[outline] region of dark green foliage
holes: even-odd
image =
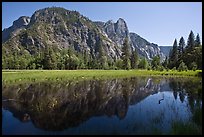
[[[78,57],[77,59],[76,55],[73,54],[71,57],[70,55],[68,60],[69,68],[71,70],[78,69],[79,63],[80,63]]]
[[[100,39],[98,45],[99,49],[98,47],[99,56],[98,54],[99,68],[102,69],[106,69],[107,67],[107,57],[105,55],[103,47],[101,40]]]
[[[13,51],[8,52],[4,50],[6,49],[2,48],[2,68],[5,69],[27,69],[30,61],[31,59],[31,55],[26,52],[19,52],[15,50]]]
[[[198,46],[200,47],[195,47],[195,51],[194,49],[195,53],[194,51],[195,61],[198,67],[198,69],[201,69],[202,71],[202,45]]]
[[[159,69],[161,65],[160,61],[160,57],[159,56],[155,56],[155,58],[154,56],[151,62],[151,65],[154,70],[158,70]]]
[[[191,31],[188,38],[187,45],[187,49],[189,49],[189,50],[193,48],[195,45],[195,37],[193,31]]]
[[[142,58],[139,63],[138,67],[141,69],[147,69],[149,65],[147,59],[146,58]]]
[[[198,108],[197,107],[193,113],[192,120],[197,124],[202,127],[202,109]]]
[[[158,65],[158,70],[160,71],[164,71],[165,68],[164,67],[160,65],[159,67]]]
[[[129,46],[128,38],[125,38],[124,43],[122,49],[122,55],[123,65],[123,69],[127,69],[126,70],[130,69],[130,44]]]
[[[57,69],[56,57],[54,53],[52,48],[48,47],[46,47],[45,50],[44,54],[43,63],[44,69],[50,69],[48,70],[53,69]]]
[[[62,62],[64,61],[64,64],[61,65],[63,69],[63,67],[66,69],[72,70],[80,68],[82,66],[81,61],[76,55],[78,54],[76,53],[71,49],[68,49],[67,52],[63,57]]]
[[[182,71],[186,70],[187,72],[188,69],[184,62],[181,62],[181,63],[178,68],[178,71]]]
[[[162,65],[166,70],[168,66],[168,60],[167,55],[165,59],[163,63],[162,61]]]
[[[131,56],[131,68],[134,69],[138,68],[139,58],[138,54],[136,48],[135,51],[134,50]]]
[[[176,69],[176,67],[173,67],[172,70],[175,71]]]
[[[194,62],[193,61],[190,65],[190,69],[195,71],[197,68],[197,64]]]
[[[83,58],[84,64],[86,69],[88,65],[89,67],[90,65],[88,63],[88,52],[85,50],[84,50],[83,54]]]
[[[202,44],[201,43],[199,34],[197,34],[195,41],[195,46],[198,47]]]
[[[169,67],[171,70],[174,66],[177,67],[178,55],[178,47],[176,38],[173,45],[173,49],[170,51],[169,60]]]
[[[174,67],[178,68],[180,66],[179,70],[182,71],[183,69],[181,65],[185,64],[187,68],[191,70],[202,69],[202,46],[200,40],[199,34],[198,33],[195,40],[194,33],[191,31],[188,38],[187,45],[185,48],[185,42],[183,37],[181,37],[179,42],[179,46],[177,48],[177,43],[175,39],[173,47],[174,48],[170,51],[169,56],[168,64],[168,68],[172,69]]]
[[[187,46],[183,55],[183,59],[186,64],[187,65],[189,69],[193,69],[192,64],[191,66],[192,62],[196,62],[196,64],[198,68],[198,69],[202,69],[202,45],[200,45],[199,35],[197,35],[197,38],[195,42],[194,37],[194,35],[192,31],[191,32],[188,39],[188,46]]]
[[[176,135],[201,135],[202,133],[201,131],[195,124],[191,123],[175,122],[174,122],[172,126],[172,129],[171,134]]]
[[[185,41],[183,37],[181,37],[179,41],[178,51],[179,57],[180,59],[180,57],[184,52],[185,45]]]
[[[123,67],[123,60],[119,59],[115,61],[117,62],[115,63],[116,69],[122,69]]]

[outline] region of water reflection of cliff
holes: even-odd
[[[152,79],[146,78],[129,78],[131,79],[99,80],[95,80],[78,82],[58,83],[51,84],[45,83],[27,85],[13,86],[3,86],[3,108],[8,110],[13,113],[14,116],[24,122],[31,120],[36,127],[41,128],[47,130],[62,130],[66,128],[76,126],[85,121],[93,116],[100,116],[104,115],[111,116],[117,115],[121,120],[125,117],[128,110],[128,106],[139,102],[151,94],[157,93],[160,89],[161,85],[161,81],[156,81]],[[13,99],[10,101],[5,101],[8,99]],[[164,79],[163,83],[162,85],[166,83]]]

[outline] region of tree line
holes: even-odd
[[[2,50],[2,69],[43,69],[52,70],[57,69],[61,70],[90,69],[132,69],[137,67],[136,64],[138,63],[139,59],[137,52],[132,56],[131,62],[131,66],[130,67],[129,57],[130,53],[127,39],[124,44],[129,49],[124,49],[125,54],[123,56],[125,61],[128,57],[128,66],[127,68],[125,63],[127,63],[121,59],[114,60],[107,57],[106,55],[101,41],[99,39],[99,41],[96,45],[96,49],[95,54],[92,48],[90,51],[84,50],[80,52],[71,47],[66,49],[58,50],[53,46],[49,45],[44,48],[40,49],[33,47],[32,53],[34,54],[30,55],[31,50],[12,50],[8,51],[3,45]],[[139,68],[143,68],[142,64],[141,67]],[[30,46],[25,46],[28,47]]]
[[[193,69],[193,70],[198,69],[202,69],[202,46],[200,40],[199,34],[194,38],[193,32],[191,31],[186,46],[185,41],[183,37],[179,40],[179,45],[177,45],[177,40],[175,39],[172,50],[171,50],[169,55],[162,63],[159,56],[152,57],[152,60],[148,60],[144,57],[139,57],[137,49],[131,49],[128,39],[129,38],[125,38],[122,48],[122,54],[121,59],[111,59],[106,56],[101,40],[99,40],[95,53],[93,53],[93,48],[89,51],[85,50],[81,52],[76,51],[72,48],[57,50],[51,46],[47,46],[43,49],[34,49],[35,53],[32,55],[29,53],[22,50],[19,51],[15,50],[12,53],[8,54],[6,49],[2,46],[2,69],[45,69],[52,70],[56,69],[63,70],[88,69],[127,69],[125,70],[134,69],[146,69],[150,70],[151,69],[155,70],[174,69],[182,70]]]
[[[197,34],[196,39],[193,31],[191,31],[189,35],[187,40],[187,44],[185,44],[185,41],[183,37],[180,38],[179,43],[177,43],[177,39],[174,40],[173,46],[172,50],[170,50],[168,61],[166,61],[166,67],[168,67],[170,69],[178,69],[179,71],[188,70],[188,69],[191,70],[201,69],[202,71],[202,47],[199,34]]]

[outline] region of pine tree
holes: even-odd
[[[188,38],[187,45],[187,49],[192,50],[192,49],[195,45],[195,37],[193,31],[191,31]]]
[[[139,57],[136,49],[135,49],[132,54],[131,59],[131,68],[134,69],[138,68],[138,65]]]
[[[160,57],[158,56],[154,56],[151,62],[152,68],[157,70],[161,65],[160,62]]]
[[[49,53],[49,48],[46,46],[45,48],[43,62],[43,68],[45,69],[49,69],[50,60]]]
[[[47,46],[46,46],[44,54],[43,63],[44,70],[45,69],[56,69],[57,68],[56,57],[53,51],[53,49]]]
[[[197,34],[195,42],[195,46],[197,47],[201,45],[200,38],[199,34]]]
[[[200,45],[200,46],[196,48],[196,55],[197,59],[196,57],[196,62],[199,70],[200,68],[202,71],[202,45]]]
[[[192,66],[191,64],[192,62],[196,62],[196,63],[199,69],[200,67],[199,63],[200,57],[200,53],[199,55],[200,47],[202,46],[199,46],[200,42],[200,39],[198,34],[196,37],[196,41],[193,33],[192,31],[191,31],[188,38],[187,47],[186,46],[185,51],[183,57],[184,62],[187,66],[190,69],[194,68],[190,66]]]
[[[169,68],[172,69],[173,67],[177,67],[178,63],[178,47],[176,38],[173,45],[173,49],[170,51],[169,62]]]
[[[88,65],[88,54],[86,50],[84,50],[83,55],[83,59],[85,67],[85,68],[89,68],[87,67]]]
[[[94,67],[96,67],[95,61],[95,57],[93,52],[93,48],[90,48],[90,54],[89,59],[90,65],[90,69],[94,69]]]
[[[147,59],[145,57],[141,59],[139,63],[138,67],[142,69],[147,69],[149,65]]]
[[[123,65],[123,69],[128,69],[126,70],[130,69],[130,48],[128,40],[128,38],[125,38],[124,43],[122,49],[122,55]]]
[[[98,47],[99,45],[98,51],[99,49],[98,53],[99,51],[99,65],[100,69],[105,69],[107,66],[107,58],[106,58],[102,44],[102,43],[99,39],[99,43]]]
[[[14,51],[13,56],[14,57],[13,60],[13,68],[15,69],[19,69],[20,68],[20,64],[18,55],[17,51]]]
[[[185,41],[183,37],[181,37],[179,41],[179,45],[178,50],[180,55],[184,53],[185,43]]]
[[[162,65],[166,70],[168,65],[168,60],[167,55],[163,63],[162,64]]]
[[[190,69],[195,71],[197,69],[197,65],[196,62],[192,62],[190,65]]]
[[[56,56],[52,48],[49,50],[50,61],[51,59],[50,69],[57,69],[57,63]]]
[[[183,71],[188,69],[184,62],[182,61],[179,66],[178,69],[178,71]]]
[[[183,56],[185,45],[185,41],[183,37],[181,37],[179,41],[178,52],[178,59],[177,66],[180,65],[180,64],[183,60]]]

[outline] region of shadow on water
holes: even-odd
[[[20,120],[20,123],[27,123],[31,122],[33,126],[29,128],[36,128],[41,130],[39,134],[43,131],[58,131],[57,133],[63,132],[62,134],[125,134],[145,134],[160,133],[168,134],[171,130],[171,126],[166,123],[182,120],[184,121],[191,121],[202,127],[202,123],[199,109],[202,109],[202,88],[201,79],[190,80],[182,78],[161,78],[135,77],[133,78],[107,80],[88,80],[79,82],[73,81],[65,83],[43,83],[27,84],[15,86],[11,86],[3,85],[2,90],[2,105],[3,111],[2,118],[5,122],[6,113],[3,112],[7,110],[12,113],[13,118]],[[6,134],[9,127],[5,127],[3,121],[3,133]],[[100,123],[103,123],[103,118],[106,123],[102,125],[100,131],[99,130]],[[180,109],[183,107],[188,111],[184,112]],[[85,130],[83,126],[90,128]],[[113,126],[105,126],[109,124]],[[80,133],[76,132],[80,130]]]

